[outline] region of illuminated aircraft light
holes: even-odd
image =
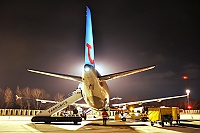
[[[139,113],[135,113],[135,116],[139,116]]]
[[[87,66],[84,68],[85,72],[89,72],[90,70],[91,69]]]
[[[183,79],[186,80],[189,78],[187,76],[183,76]]]
[[[186,91],[187,95],[189,95],[190,94],[190,90],[188,88]]]

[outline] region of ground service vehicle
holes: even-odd
[[[143,113],[133,112],[130,113],[132,119],[136,120],[140,120],[144,122],[148,120],[148,118],[147,114]]]
[[[128,110],[118,109],[116,111],[115,116],[115,120],[119,120],[126,121],[127,118],[131,118],[131,119],[144,121],[144,122],[148,120],[148,118],[147,114],[146,114],[142,111],[143,107],[138,107],[140,108],[134,108],[138,110],[134,110],[133,108],[131,109],[129,108]],[[135,112],[136,111],[138,112]]]
[[[176,121],[176,124],[180,124],[180,109],[177,107],[172,107],[172,113],[173,121]]]
[[[163,128],[164,124],[165,123],[169,123],[172,127],[172,122],[175,121],[176,121],[178,125],[180,123],[179,118],[180,120],[179,109],[178,107],[154,107],[152,108],[148,108],[148,117],[150,121],[152,126],[156,123],[157,123],[161,125],[162,125]]]
[[[140,120],[145,122],[146,121],[148,120],[147,111],[144,109],[147,107],[141,106],[143,107],[138,107],[134,108],[134,106],[130,106],[128,107],[130,112],[131,113],[129,113],[132,119],[136,120]]]

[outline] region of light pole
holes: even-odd
[[[182,77],[185,81],[186,89],[187,96],[187,100],[188,104],[187,108],[190,109],[189,103],[189,99],[190,89],[189,91],[187,83],[188,77],[189,76],[184,76]]]
[[[190,90],[188,88],[186,91],[188,104],[188,109],[190,109],[189,102],[189,98]]]

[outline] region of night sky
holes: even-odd
[[[111,97],[117,96],[122,97],[124,101],[148,99],[185,94],[186,86],[191,90],[191,98],[196,99],[200,99],[200,54],[199,50],[200,38],[199,17],[200,5],[198,0],[194,1],[190,0],[176,0],[172,1],[166,0],[149,1],[135,0],[100,0],[96,1],[92,0],[11,0],[0,0],[0,88],[5,89],[9,87],[14,91],[18,85],[21,89],[27,87],[44,89],[47,93],[54,94],[59,92],[65,94],[69,93],[76,89],[78,82],[71,81],[27,72],[27,68],[43,70],[81,76],[84,63],[85,16],[86,6],[90,7],[92,15],[95,52],[95,60],[97,68],[102,75],[113,73],[136,68],[152,65],[156,65],[155,69],[141,73],[113,80],[107,82],[110,89]],[[182,80],[182,75],[188,75],[188,80]]]

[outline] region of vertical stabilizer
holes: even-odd
[[[85,64],[88,64],[93,66],[93,67],[95,66],[94,59],[94,52],[93,37],[92,26],[91,13],[89,8],[87,6],[86,9],[86,30],[85,45]]]

